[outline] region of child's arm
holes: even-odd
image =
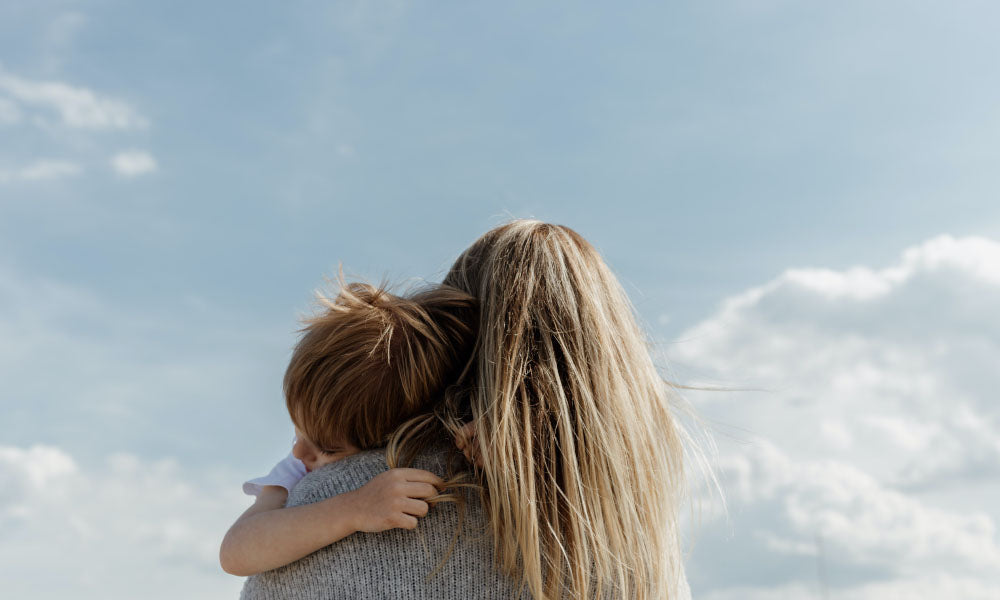
[[[436,495],[443,481],[431,472],[416,469],[403,468],[389,470],[378,475],[362,487],[312,504],[283,508],[287,493],[282,487],[266,486],[254,505],[241,515],[227,533],[220,548],[220,563],[225,571],[234,575],[247,576],[286,565],[357,531],[375,532],[395,528],[415,529],[418,518],[427,515],[429,505],[421,499]]]

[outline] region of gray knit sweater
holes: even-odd
[[[458,511],[453,503],[443,503],[433,507],[427,516],[420,519],[416,530],[394,529],[377,533],[356,533],[289,565],[248,578],[242,591],[241,600],[393,599],[489,599],[530,598],[529,594],[495,568],[492,543],[482,508],[477,498],[469,495],[462,529],[450,558],[433,577],[427,578],[445,555],[458,525]],[[310,504],[358,488],[387,469],[383,450],[359,453],[330,464],[306,475],[290,493],[287,506]],[[412,466],[445,475],[445,449],[417,457]]]

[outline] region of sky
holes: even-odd
[[[727,390],[683,392],[718,450],[707,452],[724,498],[694,469],[691,486],[702,509],[691,519],[688,573],[696,599],[1000,598],[1000,369],[1000,168],[1000,81],[995,75],[997,5],[986,2],[802,2],[770,1],[571,3],[289,2],[278,4],[32,0],[0,3],[0,575],[10,593],[42,598],[236,597],[243,580],[222,573],[216,557],[220,536],[249,502],[239,487],[287,453],[291,429],[281,395],[281,377],[314,292],[342,266],[350,277],[398,282],[436,281],[475,237],[510,218],[532,217],[571,226],[593,243],[620,277],[655,345],[657,361],[672,381]]]

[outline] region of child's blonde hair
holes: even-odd
[[[345,284],[341,278],[340,292],[333,299],[317,294],[323,312],[305,320],[302,337],[295,349],[284,377],[284,393],[289,414],[304,435],[321,449],[331,449],[345,440],[361,450],[384,446],[389,435],[404,421],[427,410],[466,362],[475,341],[475,301],[470,295],[448,286],[433,286],[405,296],[390,294],[385,287],[358,283]]]

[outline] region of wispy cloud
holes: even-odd
[[[0,169],[0,183],[7,183],[21,181],[42,181],[63,178],[78,175],[83,172],[83,168],[78,164],[70,161],[63,160],[41,159],[20,168],[9,170]]]
[[[158,169],[158,164],[154,157],[146,151],[136,150],[129,150],[118,153],[110,159],[110,163],[115,172],[126,177],[134,177],[154,172]]]
[[[31,109],[42,113],[55,113],[61,124],[67,127],[91,130],[130,130],[143,129],[148,126],[148,121],[126,102],[97,93],[87,88],[75,86],[59,81],[32,80],[20,77],[8,72],[0,66],[0,91],[6,94],[8,98],[17,102],[22,109]]]
[[[126,102],[91,90],[59,81],[29,79],[13,74],[0,65],[0,126],[15,130],[24,130],[35,126],[52,135],[46,136],[50,143],[55,143],[47,152],[64,154],[67,148],[93,147],[105,145],[97,139],[103,133],[140,131],[148,127],[148,120]],[[79,175],[85,171],[81,164],[87,160],[47,159],[36,160],[20,167],[0,167],[0,184],[45,181]],[[131,149],[118,152],[109,159],[110,168],[120,176],[130,178],[154,172],[159,168],[156,159],[147,151]],[[28,130],[27,135],[37,140],[36,132]],[[67,23],[77,23],[80,19],[70,19]],[[20,160],[26,162],[30,157],[21,156]]]

